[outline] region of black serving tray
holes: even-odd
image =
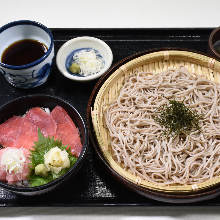
[[[36,206],[169,206],[174,205],[179,206],[188,205],[190,204],[175,204],[160,202],[144,197],[126,188],[116,180],[110,176],[102,162],[98,158],[91,144],[90,143],[87,159],[84,164],[79,173],[74,177],[57,189],[46,194],[38,196],[30,197],[19,196],[13,193],[0,189],[0,206],[5,206],[10,207],[15,206],[19,207]],[[193,50],[204,53],[208,52],[208,38],[213,28],[202,28],[180,29],[176,28],[174,29],[52,29],[55,45],[55,54],[62,44],[72,38],[80,36],[91,36],[99,38],[103,40],[111,47],[114,57],[113,64],[126,57],[136,53],[142,51],[160,48],[180,48]],[[8,84],[3,77],[0,77],[0,105],[1,105],[15,98],[25,95],[43,93],[60,97],[72,103],[85,119],[87,104],[97,80],[85,83],[74,82],[64,77],[58,70],[54,59],[52,72],[47,82],[43,85],[37,88],[27,90],[17,89]],[[220,196],[203,202],[192,203],[190,206],[216,206],[220,205]]]

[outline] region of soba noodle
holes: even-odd
[[[220,85],[213,82],[188,73],[186,69],[181,68],[157,74],[147,73],[140,73],[133,75],[127,79],[116,101],[110,105],[105,114],[105,121],[110,133],[112,150],[115,160],[125,169],[145,180],[156,183],[165,185],[174,184],[193,184],[201,182],[216,176],[220,175]],[[198,113],[204,115],[200,123],[201,130],[192,132],[184,138],[180,136],[164,136],[164,129],[154,119],[155,111],[162,105],[168,103],[168,99],[174,99],[178,101],[183,101],[185,105]]]

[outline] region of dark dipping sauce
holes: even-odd
[[[36,40],[29,39],[25,39],[23,40],[17,41],[12,44],[7,48],[4,51],[2,55],[1,62],[5,64],[17,66],[28,64],[40,58],[46,53],[48,49],[46,45]]]

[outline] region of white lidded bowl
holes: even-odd
[[[74,38],[64,43],[58,51],[56,58],[56,63],[59,70],[64,76],[72,80],[77,81],[89,81],[95,79],[99,77],[107,71],[110,67],[112,63],[113,59],[113,55],[111,50],[109,46],[103,41],[95,37],[83,36],[84,37],[80,37]],[[104,67],[98,72],[94,74],[87,76],[82,76],[74,74],[72,74],[67,70],[66,63],[68,56],[75,50],[80,49],[83,48],[91,48],[98,51],[103,58],[104,60]]]

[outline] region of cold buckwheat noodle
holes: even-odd
[[[220,175],[220,86],[214,82],[189,73],[185,68],[181,67],[180,69],[167,71],[162,73],[155,74],[149,73],[139,73],[131,76],[125,82],[116,101],[109,106],[105,113],[105,121],[110,134],[112,151],[115,160],[125,169],[145,180],[159,184],[166,185],[179,185],[199,183]],[[164,135],[164,130],[154,119],[155,111],[162,105],[167,103],[170,98],[180,101],[183,101],[185,105],[196,111],[198,114],[202,114],[203,118],[200,122],[201,130],[191,132],[184,138],[178,136]]]

